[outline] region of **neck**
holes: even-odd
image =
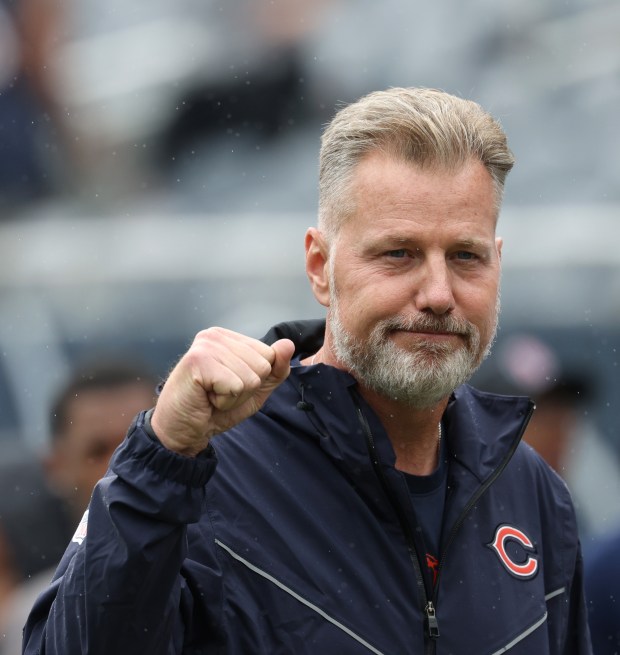
[[[448,397],[431,408],[417,409],[393,400],[360,385],[358,390],[379,417],[388,435],[396,456],[396,468],[406,473],[417,475],[430,475],[438,466],[439,451],[440,421],[448,402]],[[329,349],[324,346],[312,356],[300,362],[306,365],[323,363],[342,368]]]
[[[439,460],[440,421],[448,402],[447,398],[432,408],[415,409],[386,398],[372,391],[360,387],[361,394],[380,418],[390,440],[396,456],[396,468],[401,471],[416,475],[429,475],[437,468]]]

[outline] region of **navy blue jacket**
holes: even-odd
[[[197,459],[184,458],[163,448],[145,429],[145,413],[138,416],[92,496],[85,539],[81,528],[62,560],[54,584],[37,602],[25,630],[27,655],[248,654],[386,654],[489,655],[508,652],[512,655],[587,655],[590,651],[581,577],[581,560],[574,513],[566,486],[530,448],[519,441],[533,407],[527,399],[492,395],[464,386],[455,391],[442,420],[450,457],[439,574],[435,588],[426,584],[415,547],[416,528],[410,495],[403,474],[394,468],[395,454],[379,419],[357,393],[354,379],[340,370],[321,365],[296,367],[256,415],[216,439]],[[320,346],[320,326],[305,337],[306,324],[293,324],[274,333],[292,335],[302,355]]]

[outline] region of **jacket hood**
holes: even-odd
[[[326,323],[324,319],[312,319],[310,320],[298,320],[280,323],[273,326],[261,340],[267,344],[271,344],[280,339],[287,338],[291,340],[295,345],[294,358],[312,354],[315,352],[323,345]]]

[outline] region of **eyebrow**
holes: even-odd
[[[461,238],[454,241],[451,245],[452,248],[466,248],[482,250],[491,250],[495,242],[482,239],[474,238]],[[379,237],[374,243],[389,245],[408,246],[419,248],[419,242],[418,240],[391,234],[386,234]]]
[[[495,242],[489,243],[488,241],[480,239],[467,239],[461,239],[456,241],[455,246],[457,247],[477,249],[490,249]]]

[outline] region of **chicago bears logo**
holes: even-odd
[[[487,545],[496,552],[501,562],[510,574],[521,579],[528,579],[532,578],[537,574],[539,567],[539,560],[531,554],[536,554],[536,550],[533,543],[526,534],[517,528],[506,524],[498,526],[493,541]],[[512,541],[519,545],[517,548],[513,547],[508,551]],[[526,551],[523,553],[518,551]]]

